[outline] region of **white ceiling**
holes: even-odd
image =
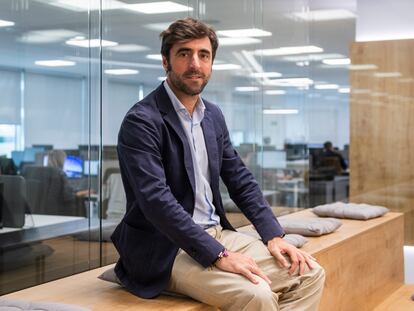
[[[259,28],[272,32],[272,36],[259,38],[263,42],[259,44],[220,47],[217,56],[217,61],[242,65],[242,70],[214,72],[215,78],[225,82],[222,87],[250,85],[258,82],[247,78],[246,63],[240,55],[243,50],[252,51],[258,49],[288,46],[314,45],[323,48],[325,53],[336,53],[347,57],[350,44],[355,40],[356,19],[348,19],[319,22],[299,22],[286,17],[292,12],[322,9],[346,9],[358,14],[360,9],[355,0],[332,1],[328,0],[263,0],[259,1],[249,0],[176,0],[176,2],[195,8],[189,15],[201,18],[209,23],[217,30],[241,28]],[[61,73],[88,76],[88,59],[93,58],[92,71],[99,70],[99,48],[89,49],[65,45],[66,38],[60,38],[57,42],[45,43],[26,43],[21,41],[34,31],[63,29],[91,38],[100,38],[99,11],[78,12],[53,6],[46,0],[1,0],[0,5],[0,19],[16,22],[13,27],[0,28],[0,67]],[[124,44],[135,44],[149,47],[148,51],[126,53],[114,52],[104,47],[102,56],[104,69],[130,68],[139,70],[140,74],[113,78],[134,83],[153,85],[160,83],[157,79],[163,72],[159,61],[147,59],[146,54],[159,54],[160,42],[158,38],[159,31],[150,30],[145,26],[151,23],[169,23],[176,19],[187,16],[187,12],[181,13],[159,14],[148,15],[120,9],[102,11],[102,38]],[[327,68],[319,61],[311,62],[310,66],[300,67],[280,56],[254,57],[265,71],[276,71],[282,73],[284,77],[309,77],[316,81],[334,83],[344,87],[348,84],[348,70],[344,68]],[[35,60],[62,59],[77,61],[77,65],[72,67],[46,68],[35,65]],[[382,1],[364,0],[372,8]],[[122,0],[126,3],[138,3],[147,1]],[[364,22],[359,21],[359,25],[363,25],[370,17],[364,17]],[[360,12],[367,12],[368,8],[364,5]],[[110,0],[103,0],[103,6],[107,6]],[[288,92],[293,93],[298,90],[289,88]],[[90,0],[90,3],[99,3],[99,0]],[[399,0],[392,3],[401,1],[406,4],[409,0]],[[374,28],[372,22],[368,28]]]

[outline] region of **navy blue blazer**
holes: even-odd
[[[183,128],[163,85],[159,87],[130,109],[123,120],[118,138],[118,153],[122,178],[127,198],[126,214],[112,235],[112,240],[120,256],[115,268],[116,274],[123,285],[135,295],[145,298],[155,297],[167,287],[175,257],[180,247],[202,266],[207,267],[212,264],[224,247],[193,221],[195,182],[191,151]],[[253,176],[243,163],[231,144],[223,114],[217,106],[203,99],[206,107],[202,125],[208,156],[213,202],[224,229],[234,230],[225,215],[219,189],[219,177],[221,177],[229,192],[230,196],[241,210],[254,225],[264,242],[281,235],[283,231],[264,198]]]

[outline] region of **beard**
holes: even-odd
[[[185,94],[191,96],[199,95],[203,90],[207,84],[209,80],[210,76],[196,70],[191,70],[187,71],[180,75],[173,71],[169,64],[168,68],[168,75],[169,79],[173,86]],[[202,82],[196,81],[186,80],[191,77],[196,76],[201,78]]]

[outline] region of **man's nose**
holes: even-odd
[[[200,68],[200,60],[198,56],[199,55],[194,54],[191,58],[190,63],[190,67],[193,68]]]

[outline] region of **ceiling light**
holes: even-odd
[[[288,87],[292,87],[307,86],[313,84],[313,80],[312,80],[308,78],[287,78],[283,79],[273,79],[268,81],[267,85],[271,85]]]
[[[112,46],[107,48],[107,49],[112,51],[124,53],[137,52],[145,51],[150,50],[150,48],[145,46],[133,44],[121,44],[123,45]]]
[[[329,65],[349,65],[351,62],[352,61],[348,58],[337,58],[335,59],[326,59],[322,60],[323,63]]]
[[[337,89],[340,87],[336,84],[318,84],[314,86],[315,89],[319,89],[323,90],[330,89]]]
[[[323,49],[319,47],[315,46],[293,46],[291,47],[284,47],[272,49],[261,49],[254,51],[255,56],[256,55],[271,56],[288,55],[298,54],[311,53],[318,53],[323,52]]]
[[[339,88],[338,91],[340,93],[350,93],[350,88]]]
[[[300,12],[295,12],[286,15],[286,16],[296,20],[305,21],[323,21],[332,20],[349,19],[353,19],[357,16],[352,12],[348,10],[342,9],[327,9],[325,10],[315,10]]]
[[[236,64],[226,63],[222,64],[213,64],[212,69],[215,70],[236,70],[241,68],[241,66]]]
[[[267,95],[282,95],[286,94],[286,91],[282,90],[266,90],[265,93]]]
[[[381,78],[387,78],[400,77],[403,75],[399,72],[376,72],[375,74],[374,72],[374,77]]]
[[[15,24],[15,23],[11,21],[1,20],[0,21],[0,27],[7,27],[14,26]]]
[[[352,64],[348,66],[349,71],[350,70],[374,70],[378,68],[376,65],[372,64]]]
[[[218,38],[220,46],[231,46],[240,45],[257,44],[262,42],[260,39],[247,37],[230,37],[222,38]]]
[[[221,30],[217,31],[217,34],[220,35],[228,37],[263,37],[272,36],[271,32],[256,28],[250,28],[246,29],[241,29],[225,30]]]
[[[111,75],[134,75],[139,73],[139,71],[138,70],[128,69],[108,69],[103,71],[106,72],[104,73]]]
[[[35,61],[35,64],[40,66],[55,67],[61,67],[70,66],[74,66],[76,63],[72,61],[58,60],[37,60],[39,61]]]
[[[282,59],[286,61],[296,62],[315,61],[320,61],[324,59],[335,58],[344,58],[344,55],[340,54],[330,53],[323,53],[319,54],[301,55],[283,57]]]
[[[282,74],[278,72],[254,72],[256,73],[252,73],[251,76],[257,78],[277,78],[282,76]]]
[[[162,55],[160,54],[149,54],[147,55],[146,56],[147,59],[162,61]]]
[[[188,12],[193,11],[193,7],[186,6],[175,2],[169,1],[165,1],[161,2],[152,2],[132,4],[125,5],[125,7],[123,8],[145,14],[159,14],[163,13],[184,12]]]
[[[355,89],[355,87],[352,91],[353,94],[367,94],[371,92],[371,90],[369,89]]]
[[[34,44],[51,43],[63,41],[69,38],[72,38],[76,36],[80,36],[82,34],[71,30],[61,29],[52,29],[48,30],[41,30],[29,31],[25,33],[20,37],[16,40],[23,43]]]
[[[271,115],[280,114],[298,114],[298,110],[296,109],[264,109],[263,112],[263,114]]]
[[[72,39],[65,42],[67,43],[65,44],[69,45],[87,48],[91,47],[98,47],[101,45],[103,46],[101,47],[106,47],[118,45],[118,43],[116,42],[105,40],[96,39],[86,40]]]
[[[401,80],[400,78],[398,82],[403,83],[409,83],[414,82],[414,79],[412,78],[402,78]]]
[[[242,86],[238,87],[235,87],[235,90],[239,92],[250,92],[259,91],[259,87],[253,86]]]
[[[297,66],[302,67],[309,66],[310,62],[308,61],[299,61],[301,62],[296,62],[296,64]]]
[[[36,1],[61,8],[79,12],[92,10],[90,11],[100,10],[100,1],[96,1],[74,0],[36,0]],[[102,2],[102,10],[110,10],[123,8],[125,5],[125,3],[119,1],[113,0],[106,0]]]

